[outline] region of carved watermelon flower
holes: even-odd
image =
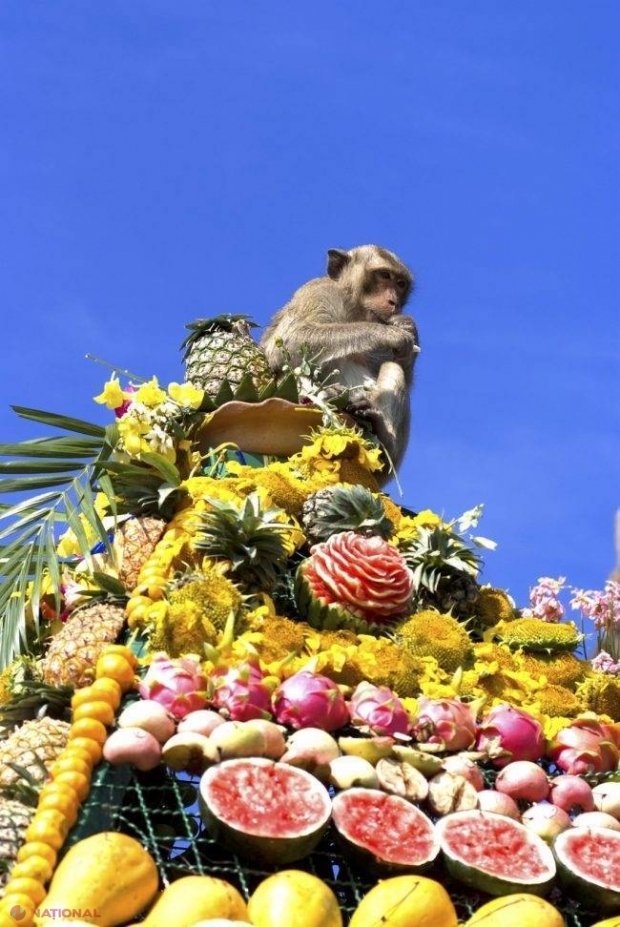
[[[406,613],[413,590],[413,574],[397,549],[378,536],[366,537],[351,531],[333,534],[326,542],[312,546],[309,559],[303,566],[303,576],[312,597],[325,605],[336,605],[370,624],[384,624]]]

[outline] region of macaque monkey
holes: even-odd
[[[299,359],[302,346],[306,345],[321,367],[322,374],[337,372],[338,383],[350,392],[349,410],[368,419],[395,467],[399,466],[407,446],[410,420],[409,397],[413,379],[413,364],[419,348],[416,325],[412,317],[400,315],[413,287],[413,276],[406,266],[391,252],[374,245],[366,245],[347,251],[332,249],[328,251],[327,275],[310,281],[295,292],[290,300],[274,317],[264,333],[261,343],[272,369],[277,373],[287,361],[281,345],[296,363]]]

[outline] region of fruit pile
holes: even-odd
[[[471,925],[536,921],[540,927],[590,927],[604,912],[620,914],[620,737],[619,584],[610,582],[596,600],[597,654],[587,660],[583,634],[542,596],[521,610],[505,591],[481,583],[481,551],[494,545],[473,533],[482,507],[449,521],[430,511],[410,512],[380,490],[387,465],[373,436],[326,403],[311,434],[299,390],[313,370],[290,371],[281,383],[272,382],[242,321],[217,319],[190,326],[186,382],[162,389],[156,379],[124,387],[114,375],[97,400],[115,412],[115,422],[105,428],[51,413],[18,409],[19,415],[57,429],[54,435],[0,448],[10,460],[0,466],[0,489],[28,494],[0,514],[8,523],[0,572],[0,653],[5,667],[0,676],[0,924],[40,924],[69,922],[128,925],[140,916],[148,926],[285,922],[293,927],[395,925],[457,925],[457,895],[473,898]],[[96,782],[118,768],[143,783],[156,776],[196,785],[202,830],[230,860],[231,883],[202,868],[169,882],[170,849],[148,824],[144,845],[123,831],[121,809],[112,827],[80,839],[80,823],[97,798]],[[278,456],[265,456],[263,435],[230,445],[222,428],[232,408],[260,432],[270,414],[290,426],[301,415],[299,445]],[[316,854],[323,848],[366,881],[366,890],[345,906],[336,882],[313,871]]]

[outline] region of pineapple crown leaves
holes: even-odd
[[[473,577],[477,576],[481,566],[481,560],[476,551],[466,545],[463,540],[447,526],[437,526],[430,528],[420,526],[417,536],[406,548],[401,551],[409,567],[413,572],[415,588],[424,587],[434,593],[442,576],[453,571],[462,572]]]
[[[181,344],[181,349],[184,353],[182,357],[185,361],[195,343],[208,334],[218,331],[231,332],[236,331],[240,334],[248,334],[251,327],[258,327],[256,323],[250,320],[249,314],[221,314],[211,318],[200,318],[185,326],[189,333]]]
[[[99,467],[109,475],[110,484],[114,494],[117,514],[149,515],[162,517],[166,520],[170,520],[175,512],[180,497],[187,493],[181,486],[182,479],[179,469],[162,455],[155,453],[142,454],[141,463],[130,463],[107,459],[100,462]]]
[[[279,574],[284,568],[288,559],[286,545],[283,535],[291,530],[287,515],[279,508],[262,509],[259,494],[253,493],[244,499],[241,509],[231,503],[208,498],[209,510],[201,515],[201,522],[195,541],[195,549],[202,550],[211,559],[228,560],[231,564],[231,572],[246,590],[257,589],[267,591],[273,586]]]
[[[100,465],[113,453],[113,443],[107,428],[80,419],[14,405],[14,410],[19,417],[59,430],[54,435],[0,446],[0,456],[13,459],[0,461],[0,493],[23,494],[22,500],[0,507],[0,522],[7,524],[0,531],[0,612],[3,616],[0,632],[0,668],[9,665],[14,656],[25,649],[27,604],[32,614],[35,632],[39,634],[39,606],[45,588],[54,595],[57,608],[60,604],[61,562],[56,552],[57,535],[68,528],[74,533],[81,554],[90,565],[93,544],[101,543],[113,557],[108,532],[95,506],[95,495],[98,490],[107,495],[115,512],[114,492],[109,478]]]
[[[367,488],[359,485],[329,487],[310,497],[304,507],[304,523],[310,527],[313,538],[320,536],[323,540],[335,533],[348,530],[367,535],[377,535],[387,540],[393,531],[393,523],[387,516],[383,502]]]

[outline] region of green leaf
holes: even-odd
[[[0,444],[0,456],[18,456],[40,458],[58,458],[91,457],[99,452],[101,445],[101,441],[95,438],[51,437],[45,437],[14,444]]]
[[[106,428],[87,421],[50,412],[18,406],[10,406],[19,417],[68,431],[75,432],[85,435],[89,435],[93,437],[105,438]]]
[[[116,597],[123,598],[127,598],[127,591],[123,584],[116,578],[107,574],[96,571],[92,573],[92,577],[100,589]]]
[[[0,492],[10,493],[30,491],[32,489],[48,488],[49,487],[66,485],[68,478],[39,476],[40,477],[25,477],[21,479],[9,479],[7,478],[0,480]]]
[[[45,460],[44,462],[16,461],[10,461],[0,462],[0,473],[16,473],[27,474],[32,473],[36,474],[47,473],[68,473],[73,472],[82,468],[83,464],[75,461],[71,461],[64,463]]]
[[[181,479],[180,474],[176,466],[161,455],[156,453],[147,453],[142,455],[142,459],[164,477],[167,482],[176,486],[180,485]]]
[[[8,505],[0,504],[0,519],[10,518],[23,512],[34,510],[35,507],[59,498],[59,494],[55,492],[51,493],[43,493],[33,497],[26,499],[15,505]]]

